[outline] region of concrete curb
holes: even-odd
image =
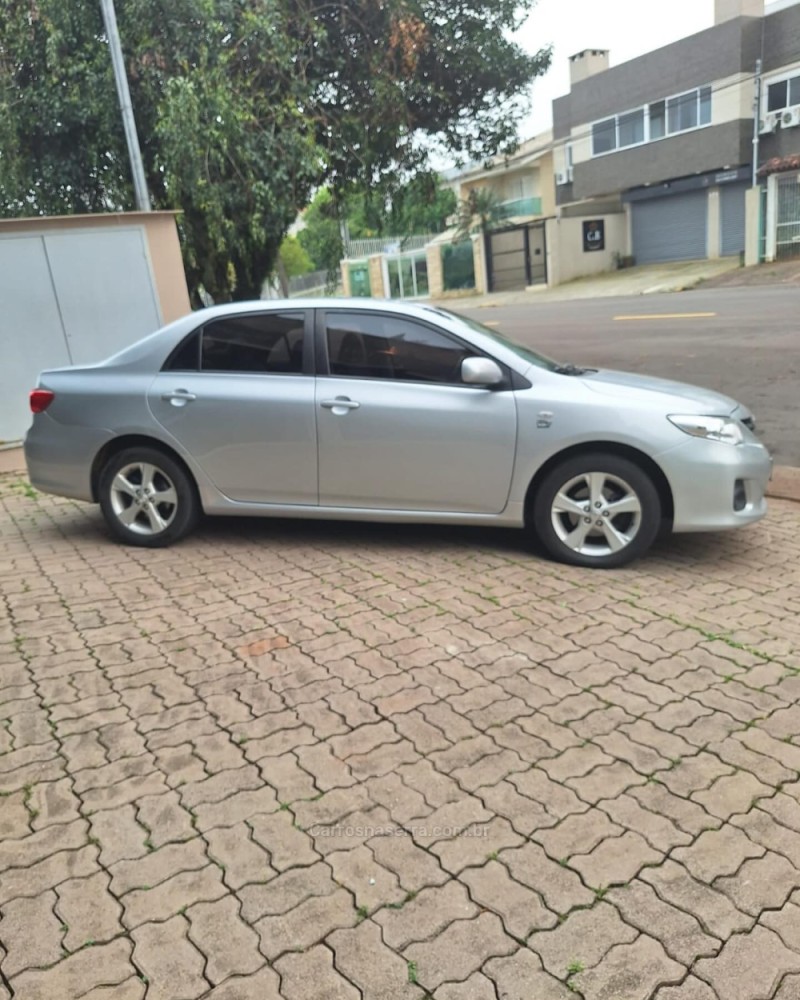
[[[800,502],[800,468],[781,466],[776,466],[773,471],[773,475],[768,487],[767,493],[768,497]],[[0,451],[0,474],[18,473],[22,475],[26,474],[24,455],[22,448],[13,448]]]

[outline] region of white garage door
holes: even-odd
[[[707,257],[707,191],[701,190],[651,200],[632,203],[633,254],[638,264],[701,259]]]
[[[31,419],[27,397],[41,369],[98,362],[159,328],[162,321],[142,227],[96,229],[70,233],[50,232],[29,237],[7,236],[0,240],[0,442],[19,440],[25,434]]]

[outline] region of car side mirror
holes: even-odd
[[[475,356],[466,358],[461,363],[461,376],[464,384],[488,387],[496,386],[504,382],[504,375],[502,370],[496,362],[488,358]]]

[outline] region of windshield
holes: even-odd
[[[537,367],[552,371],[557,371],[559,366],[555,361],[511,340],[505,336],[476,321],[445,309],[436,309],[455,322],[462,325],[491,339],[517,354],[520,358]]]

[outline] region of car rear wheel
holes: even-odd
[[[584,567],[613,568],[627,564],[645,553],[658,535],[662,515],[659,495],[650,477],[633,461],[611,454],[586,455],[569,458],[551,470],[540,485],[534,501],[533,520],[538,537],[549,554],[559,561]]]
[[[196,524],[201,510],[194,483],[182,466],[169,456],[155,448],[136,447],[127,449],[112,457],[105,466],[100,478],[99,491],[100,506],[109,529],[118,540],[126,544],[147,547],[164,547],[184,537]]]

